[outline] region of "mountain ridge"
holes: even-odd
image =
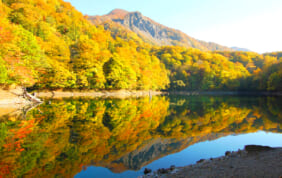
[[[250,52],[252,51],[246,48],[243,48],[235,46],[234,46],[230,48],[234,49],[232,50],[239,51]]]
[[[218,50],[225,51],[234,51],[233,49],[228,47],[224,46],[211,42],[207,42],[200,40],[198,40],[190,36],[179,30],[171,28],[154,21],[150,18],[145,16],[139,11],[130,12],[120,9],[115,9],[105,15],[99,16],[89,16],[89,20],[96,25],[105,25],[109,23],[114,23],[118,24],[127,29],[135,33],[144,40],[144,41],[153,45],[162,46],[175,46],[190,47],[199,49],[205,51],[214,51]]]

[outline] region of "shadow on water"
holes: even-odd
[[[128,170],[139,170],[143,167],[167,155],[181,151],[197,143],[214,140],[227,136],[265,131],[275,133],[282,133],[282,127],[281,98],[270,97],[200,96],[178,96],[163,96],[132,99],[74,99],[56,100],[48,101],[19,115],[6,115],[0,119],[0,176],[17,177],[25,176],[30,177],[52,177],[56,176],[63,177],[72,177],[84,169],[92,166],[108,168],[113,176]]]

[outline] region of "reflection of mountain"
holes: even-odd
[[[150,163],[160,158],[170,154],[178,152],[186,148],[191,145],[195,144],[195,143],[204,141],[209,140],[217,139],[217,138],[225,136],[230,134],[208,134],[208,135],[201,137],[192,137],[176,139],[177,138],[164,138],[166,139],[159,138],[150,141],[140,148],[129,153],[125,155],[119,159],[112,162],[110,165],[124,165],[120,167],[113,167],[109,166],[110,170],[114,172],[122,172],[129,169],[132,170],[138,170]],[[123,168],[125,169],[120,169]]]
[[[7,118],[0,120],[0,176],[7,174],[11,177],[20,177],[24,175],[30,177],[51,177],[55,176],[70,177],[81,171],[83,167],[92,165],[107,167],[114,172],[121,172],[129,169],[137,170],[153,161],[169,154],[180,151],[191,145],[202,141],[216,139],[227,135],[252,132],[263,130],[274,132],[282,132],[282,118],[279,100],[274,98],[198,97],[177,98],[154,97],[151,101],[147,98],[139,99],[115,100],[55,100],[50,104],[46,103],[28,113],[25,120],[18,120]]]

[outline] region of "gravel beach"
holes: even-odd
[[[246,146],[244,150],[240,150],[236,152],[232,152],[226,151],[225,156],[203,160],[199,160],[196,164],[183,167],[179,167],[163,168],[140,177],[145,178],[154,178],[158,177],[165,178],[183,178],[194,177],[205,178],[232,177],[249,178],[253,177],[258,178],[262,177],[267,178],[281,178],[282,174],[282,148],[274,148],[259,146],[254,146]]]

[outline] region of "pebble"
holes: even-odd
[[[152,172],[152,170],[147,168],[145,168],[144,173],[145,175]]]
[[[177,167],[175,165],[171,165],[170,168],[171,172],[172,171]]]
[[[205,161],[205,159],[199,159],[201,160],[197,161],[197,163],[201,163]]]

